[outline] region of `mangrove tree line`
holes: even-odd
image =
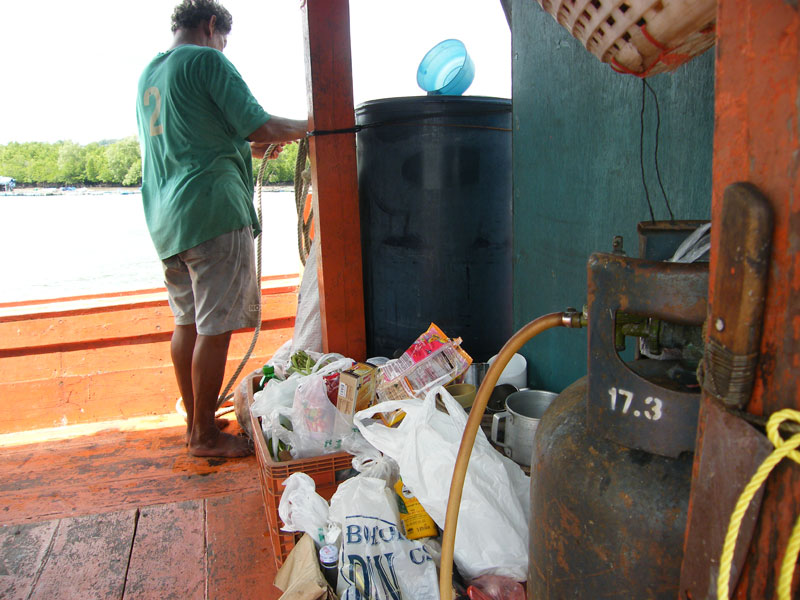
[[[134,135],[120,140],[109,140],[91,143],[83,146],[71,141],[62,141],[54,143],[30,142],[21,143],[15,142],[0,146],[0,175],[14,178],[19,186],[88,186],[101,185],[127,187],[140,185],[142,165],[138,140]],[[293,181],[297,151],[297,144],[289,144],[266,172],[265,183],[289,183]],[[253,159],[254,180],[261,161]]]

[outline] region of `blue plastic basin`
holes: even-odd
[[[472,83],[474,76],[474,64],[469,56],[463,43],[456,39],[449,39],[441,42],[428,51],[419,65],[417,75],[417,84],[430,95],[462,95]]]

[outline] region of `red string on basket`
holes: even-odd
[[[641,25],[640,28],[641,31],[644,36],[650,43],[663,52],[669,52],[670,50],[668,47],[663,45],[650,34],[645,25]]]
[[[691,55],[675,52],[675,48],[670,49],[662,44],[649,33],[645,25],[641,25],[640,30],[646,39],[654,46],[661,51],[655,60],[648,68],[641,72],[636,72],[624,66],[617,62],[616,58],[612,58],[610,66],[616,71],[620,73],[633,75],[642,78],[647,77],[652,69],[661,62],[669,67],[676,67],[684,63],[690,59]]]

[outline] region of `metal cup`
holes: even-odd
[[[521,390],[509,395],[506,399],[506,410],[493,415],[491,434],[492,441],[505,449],[510,458],[519,464],[525,466],[531,466],[534,438],[540,419],[557,395],[552,392],[536,390]],[[498,439],[499,425],[505,419],[505,432],[502,441]]]
[[[463,382],[469,384],[474,385],[476,389],[479,389],[482,382],[491,364],[484,362],[473,362],[469,367],[464,375]]]

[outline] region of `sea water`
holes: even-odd
[[[164,287],[161,265],[154,249],[145,223],[140,192],[127,190],[102,191],[82,190],[65,192],[17,190],[13,195],[0,195],[0,303],[56,298]],[[265,191],[261,192],[266,234],[262,236],[262,276],[298,273],[300,266],[297,247],[297,221],[293,190]]]

